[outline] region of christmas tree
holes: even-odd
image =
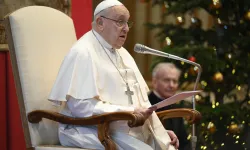
[[[202,89],[205,93],[195,96],[196,106],[197,110],[201,112],[202,116],[202,120],[196,125],[197,135],[197,149],[203,149],[212,150],[216,149],[223,150],[237,150],[248,149],[250,122],[250,95],[249,91],[250,81],[250,65],[248,65],[250,58],[250,0],[156,0],[148,0],[153,6],[158,5],[162,6],[163,16],[163,21],[158,23],[146,23],[150,29],[158,29],[160,32],[156,35],[163,46],[162,51],[173,54],[197,63],[201,65],[203,69],[201,77],[199,82],[198,89]],[[167,58],[158,57],[152,62],[152,67],[156,64],[163,61],[171,61],[181,68],[183,73],[180,83],[181,90],[187,90],[190,85],[193,85],[197,75],[197,68],[189,64],[183,62],[171,60]],[[205,29],[202,28],[203,20],[196,15],[200,10],[207,11],[212,22],[209,28]],[[176,22],[172,24],[165,22],[167,16],[174,16]],[[186,26],[187,21],[190,25]]]

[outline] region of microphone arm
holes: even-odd
[[[149,54],[164,57],[176,60],[182,61],[195,66],[198,68],[198,73],[193,90],[195,91],[197,87],[201,75],[202,69],[200,65],[196,63],[180,57],[166,53],[161,51],[155,50],[146,46],[140,44],[136,44],[134,48],[134,51],[138,53],[147,54]],[[195,150],[196,148],[197,137],[195,135],[195,124],[193,124],[192,127],[192,139],[191,137],[192,145],[192,149]],[[192,95],[192,101],[193,109],[196,110],[195,99],[194,95],[193,97]]]

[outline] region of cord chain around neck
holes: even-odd
[[[101,46],[105,52],[109,59],[112,63],[116,69],[119,73],[119,74],[122,78],[123,80],[126,84],[128,87],[128,82],[125,80],[120,71],[113,61],[112,60],[110,56],[108,54],[104,47],[94,33],[92,29],[92,32]],[[115,49],[115,51],[117,54],[118,52],[120,59],[121,57],[118,51],[117,53]],[[127,71],[125,68],[126,73],[125,76],[127,76]]]

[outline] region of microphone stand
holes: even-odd
[[[195,84],[193,90],[195,91],[198,85],[198,81],[199,82],[202,70],[201,66],[198,64],[194,62],[178,57],[173,58],[172,56],[173,59],[177,58],[175,59],[178,60],[185,62],[189,64],[191,64],[197,67],[198,69],[198,74],[196,78]],[[195,128],[195,124],[192,124],[192,129],[191,144],[192,150],[195,150],[196,149],[197,137],[195,131],[196,131]],[[193,94],[192,99],[192,101],[193,109],[196,110],[195,96]]]
[[[145,47],[148,49],[146,50],[140,49],[141,51],[140,53],[156,55],[159,56],[173,59],[182,61],[195,66],[198,68],[198,73],[195,83],[194,88],[193,90],[195,91],[197,87],[198,82],[199,82],[202,70],[201,66],[200,65],[196,63],[180,57],[173,55],[169,54],[159,51],[154,50],[152,49],[145,46],[144,46],[140,48],[145,48]],[[195,150],[196,149],[197,137],[195,134],[195,124],[192,124],[192,131],[191,144],[192,150]],[[192,99],[193,109],[196,110],[195,100],[195,96],[192,96]]]

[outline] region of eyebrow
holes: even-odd
[[[126,17],[127,16],[122,14],[120,15],[118,14],[113,17],[116,17],[118,19],[125,19]],[[128,19],[130,18],[129,16]]]

